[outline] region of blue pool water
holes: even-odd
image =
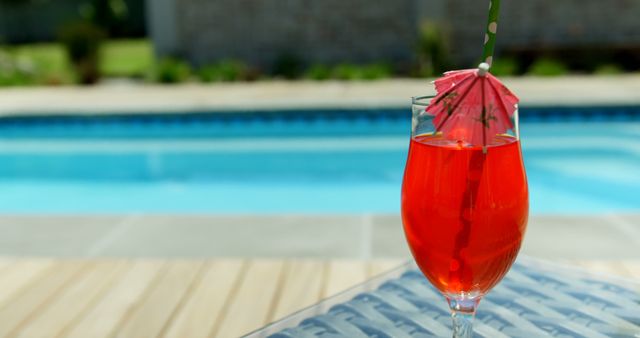
[[[371,212],[394,213],[399,211],[400,188],[408,142],[409,121],[405,112],[386,111],[354,115],[328,111],[315,114],[213,114],[137,117],[4,119],[0,124],[0,213],[117,213],[128,212],[185,213],[352,213]],[[585,111],[564,111],[559,114],[549,111],[523,113],[522,142],[530,188],[532,213],[595,213],[640,211],[640,124],[636,111],[585,116]]]

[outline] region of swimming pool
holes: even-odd
[[[399,193],[408,143],[409,120],[407,110],[369,110],[365,112],[327,110],[310,112],[284,112],[214,113],[89,117],[4,118],[0,123],[0,212],[11,213],[307,213],[394,213],[399,211]],[[602,213],[640,210],[640,129],[639,108],[542,108],[522,111],[522,141],[530,188],[532,213]]]

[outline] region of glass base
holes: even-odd
[[[453,338],[471,338],[473,334],[473,323],[478,305],[482,296],[464,295],[446,296],[451,312],[453,323]]]

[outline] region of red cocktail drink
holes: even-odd
[[[514,261],[520,248],[528,217],[528,190],[519,141],[513,136],[497,135],[484,147],[444,139],[440,134],[414,136],[411,141],[402,190],[402,215],[406,237],[417,264],[433,285],[446,295],[467,295],[473,298],[487,293],[506,273]]]

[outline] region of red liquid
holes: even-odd
[[[498,136],[484,154],[482,148],[465,146],[435,136],[418,136],[411,141],[402,190],[402,212],[405,234],[414,257],[421,270],[436,288],[446,294],[470,293],[476,295],[485,294],[500,281],[511,266],[519,251],[525,230],[528,216],[528,188],[519,143],[514,137]]]

